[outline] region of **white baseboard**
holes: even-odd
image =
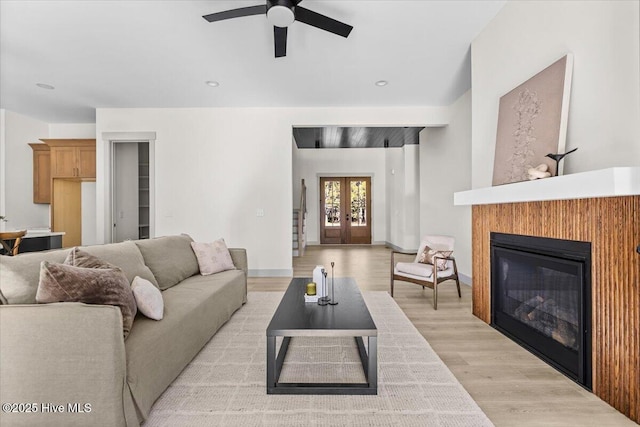
[[[248,277],[293,277],[293,269],[248,269]]]
[[[471,287],[472,285],[472,277],[462,273],[458,273],[460,281],[464,284]]]

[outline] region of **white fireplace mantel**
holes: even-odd
[[[640,195],[640,167],[615,167],[606,169],[578,173],[549,178],[476,189],[454,193],[454,205],[474,205],[542,201],[622,196]]]

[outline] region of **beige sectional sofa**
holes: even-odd
[[[23,254],[13,257],[0,256],[0,288],[3,304],[0,308],[0,402],[24,406],[3,407],[0,419],[1,426],[137,426],[148,417],[151,407],[155,401],[216,332],[246,300],[247,257],[245,249],[229,249],[236,269],[205,276],[200,275],[197,260],[190,246],[191,237],[181,235],[131,242],[85,247],[85,251],[121,268],[131,282],[136,275],[145,278],[161,288],[164,302],[164,318],[159,321],[151,320],[138,313],[128,338],[123,339],[122,318],[119,307],[70,303],[35,304],[35,298],[41,261],[63,262],[69,249]]]

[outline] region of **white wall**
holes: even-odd
[[[294,173],[293,178],[295,183],[300,183],[303,178],[307,187],[307,220],[306,224],[307,238],[307,244],[320,244],[319,226],[320,228],[319,207],[320,194],[319,185],[321,176],[371,176],[372,192],[371,196],[372,210],[371,224],[372,228],[372,243],[384,243],[386,239],[386,222],[385,157],[384,148],[321,149],[300,149],[294,147],[293,155]],[[299,208],[299,192],[293,194],[294,208]]]
[[[403,239],[405,226],[405,221],[403,201],[405,180],[405,170],[403,149],[398,147],[385,149],[386,175],[386,194],[387,204],[386,208],[387,214],[387,228],[386,239],[387,243],[395,249],[410,250],[410,248],[405,248]]]
[[[64,139],[70,138],[85,139],[91,139],[96,138],[96,124],[85,124],[53,123],[49,125],[49,138],[55,139],[59,138]]]
[[[403,147],[404,163],[404,192],[402,205],[404,209],[404,218],[403,243],[402,248],[411,250],[418,249],[420,241],[420,188],[420,170],[419,145],[406,145]]]
[[[496,135],[499,97],[503,95],[569,52],[574,53],[574,65],[566,150],[578,147],[578,151],[565,159],[565,174],[619,166],[634,166],[640,164],[640,59],[639,1],[509,1],[472,43],[472,86],[473,90],[472,111],[472,182],[473,188],[491,186]]]
[[[419,243],[419,172],[420,168],[419,155],[419,145],[406,145],[400,148],[390,148],[386,150],[387,208],[388,221],[387,236],[387,243],[394,248],[405,251],[417,250]]]
[[[82,232],[82,245],[85,246],[94,245],[98,244],[96,237],[96,219],[95,215],[96,203],[96,182],[81,182],[81,199],[82,221],[81,234]],[[88,215],[87,212],[93,212],[93,215]]]
[[[5,216],[6,202],[6,170],[5,163],[6,153],[5,155],[6,147],[5,135],[6,109],[0,109],[0,215],[4,217]],[[0,220],[0,231],[4,231],[6,226],[4,221]]]
[[[4,179],[4,206],[0,208],[0,214],[4,215],[9,219],[4,226],[6,230],[42,227],[47,227],[50,221],[48,204],[33,204],[33,152],[28,143],[40,143],[39,139],[48,137],[48,124],[44,122],[6,110],[4,110],[4,123],[0,131],[3,135],[3,161],[0,165]]]
[[[448,126],[440,128],[429,128],[422,131],[420,137],[420,235],[433,234],[441,234],[454,236],[456,240],[454,253],[459,271],[464,277],[464,282],[469,282],[472,272],[471,247],[471,208],[467,206],[453,206],[453,192],[468,190],[471,185],[471,91],[468,91],[450,107],[450,122]]]
[[[97,193],[98,240],[103,241],[108,230],[106,221],[108,205],[109,157],[100,135],[104,132],[125,132],[148,131],[157,132],[155,155],[156,175],[156,236],[187,232],[196,240],[209,241],[224,236],[229,245],[248,248],[249,267],[255,275],[290,275],[292,271],[292,224],[293,194],[299,194],[299,183],[294,190],[292,182],[292,126],[421,126],[446,124],[447,109],[424,107],[399,108],[237,108],[179,109],[97,109],[96,131],[98,136]],[[264,217],[256,217],[257,208],[264,209]]]

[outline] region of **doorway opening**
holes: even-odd
[[[155,236],[155,146],[156,136],[155,132],[103,132],[104,152],[107,160],[104,171],[106,187],[104,194],[104,242],[120,242],[124,240],[133,240],[151,238]]]
[[[149,239],[150,235],[150,169],[149,142],[144,140],[139,142],[113,142],[112,148],[112,243],[128,240]]]
[[[371,244],[371,177],[320,177],[320,200],[320,236],[321,244]]]

